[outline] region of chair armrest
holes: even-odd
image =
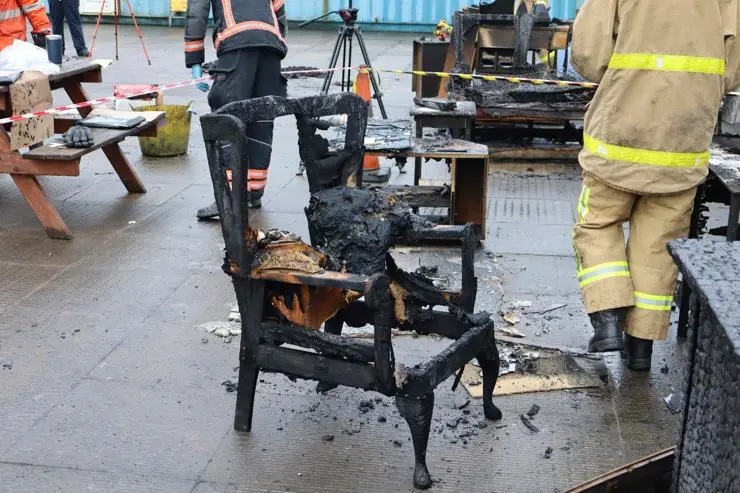
[[[365,276],[335,272],[328,272],[312,274],[308,273],[290,270],[269,270],[271,271],[253,272],[249,274],[251,279],[301,285],[305,285],[319,287],[328,287],[356,291],[364,293],[368,287],[370,280],[369,276]]]

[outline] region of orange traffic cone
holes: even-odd
[[[360,66],[359,71],[354,83],[353,92],[363,98],[369,104],[371,114],[372,112],[372,102],[370,76],[369,72],[365,66]],[[363,174],[368,173],[377,173],[380,169],[379,158],[376,156],[371,156],[365,155],[363,165]]]

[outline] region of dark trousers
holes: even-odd
[[[215,78],[208,97],[208,101],[212,111],[232,102],[267,96],[286,96],[286,84],[280,72],[282,55],[278,52],[267,49],[241,49],[223,53],[210,71]],[[247,127],[247,151],[249,163],[248,189],[252,200],[262,197],[267,180],[267,172],[271,158],[273,135],[273,120],[255,122]],[[224,159],[230,159],[230,147],[224,146],[221,153]]]
[[[52,28],[53,34],[61,35],[64,50],[64,20],[66,19],[73,41],[74,47],[78,55],[87,49],[84,38],[80,13],[79,10],[79,0],[49,0],[49,4],[52,23]]]

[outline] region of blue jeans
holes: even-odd
[[[64,50],[64,21],[66,18],[73,41],[74,48],[79,56],[87,50],[83,34],[81,18],[79,10],[79,0],[49,0],[49,4],[52,23],[52,28],[53,34],[62,35],[63,52]]]

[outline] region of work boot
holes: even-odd
[[[256,198],[252,199],[249,199],[249,208],[252,209],[261,209],[262,205],[261,200],[261,198]]]
[[[83,58],[85,58],[89,56],[89,51],[85,48],[78,52],[77,53],[78,57]]]
[[[625,354],[627,359],[627,364],[628,368],[634,371],[649,371],[651,367],[651,360],[653,341],[631,336],[625,332],[624,337]]]
[[[602,352],[619,351],[623,349],[624,345],[622,334],[622,328],[624,317],[624,308],[617,308],[596,312],[589,314],[592,326],[594,330],[594,335],[590,340],[588,348],[589,352]]]

